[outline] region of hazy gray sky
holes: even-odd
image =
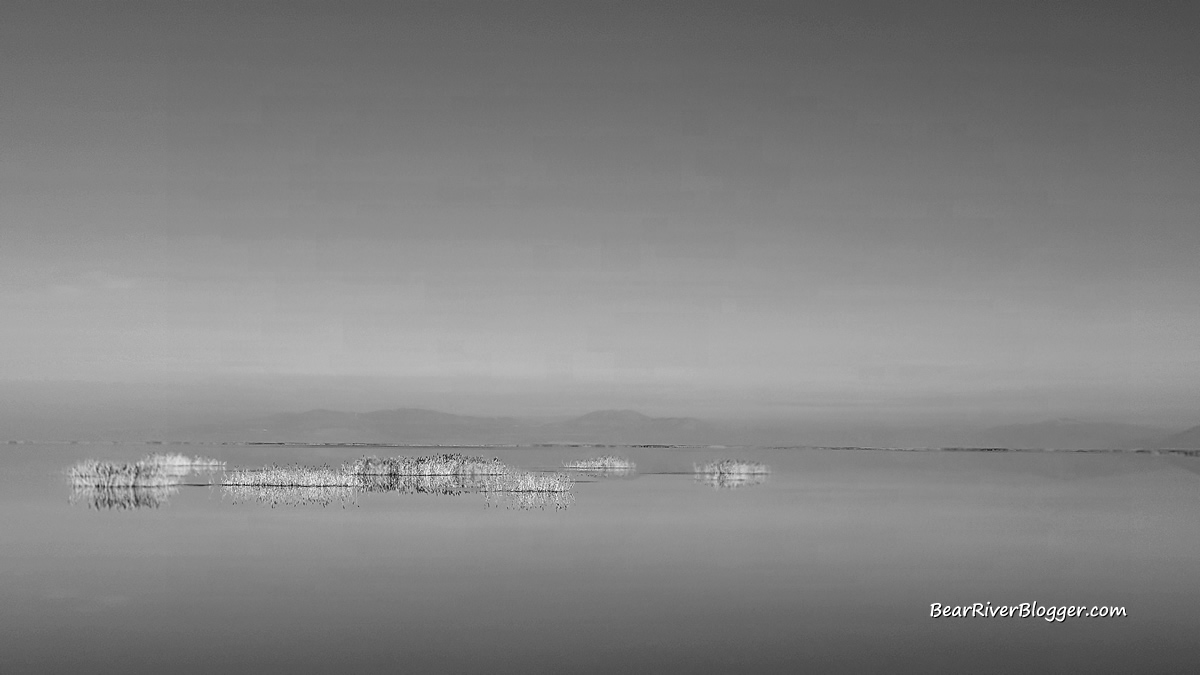
[[[4,2],[0,21],[0,379],[160,381],[269,376],[354,376],[483,383],[496,392],[606,391],[615,406],[624,392],[654,390],[661,401],[703,398],[776,415],[833,405],[871,409],[974,405],[1131,417],[1200,415],[1200,78],[1195,15],[1157,5],[970,3],[778,3],[96,3]]]

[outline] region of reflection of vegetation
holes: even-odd
[[[564,467],[570,469],[584,471],[587,475],[596,477],[623,476],[633,473],[636,469],[636,464],[628,459],[611,455],[607,455],[587,459],[565,462]]]
[[[740,475],[730,474],[695,474],[696,481],[708,486],[720,489],[728,489],[758,485],[765,483],[769,474],[744,474]]]
[[[722,488],[733,488],[760,484],[765,482],[770,472],[770,468],[764,464],[750,461],[726,459],[701,465],[694,465],[695,476],[697,481],[713,487]]]
[[[514,469],[510,469],[507,473],[486,477],[484,490],[490,492],[527,493],[563,493],[570,492],[574,483],[573,477],[565,473],[548,474],[532,473]]]
[[[70,504],[86,503],[90,508],[103,509],[119,509],[156,508],[167,503],[170,497],[178,493],[178,486],[174,483],[157,486],[138,486],[118,487],[89,485],[85,484],[74,484],[70,500]]]
[[[486,492],[485,497],[489,507],[494,506],[498,508],[502,506],[508,509],[530,510],[535,509],[545,509],[552,506],[556,511],[565,509],[574,503],[574,494],[568,490],[558,492]]]
[[[343,506],[357,503],[357,491],[354,487],[336,486],[274,486],[226,485],[222,488],[223,496],[229,496],[234,504],[251,502],[271,506],[297,506],[316,505],[327,506],[336,502]]]
[[[750,461],[726,459],[701,465],[694,465],[694,470],[696,474],[739,475],[758,475],[770,473],[770,468],[764,464]]]

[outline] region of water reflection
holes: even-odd
[[[505,508],[511,510],[545,510],[552,507],[555,511],[568,509],[574,502],[574,494],[570,492],[523,492],[501,491],[483,492],[488,507]]]
[[[98,510],[112,509],[121,510],[145,508],[157,508],[168,503],[170,498],[178,493],[178,484],[154,486],[111,487],[109,486],[74,485],[69,500],[72,505],[83,503]]]
[[[731,489],[759,485],[767,482],[768,474],[750,474],[746,475],[726,474],[695,474],[695,482],[717,489]]]
[[[365,477],[361,485],[354,487],[333,485],[319,486],[235,485],[222,485],[222,495],[234,505],[255,504],[273,508],[279,506],[328,506],[337,504],[344,508],[348,505],[358,506],[359,493],[382,493],[436,495],[450,496],[483,495],[487,509],[493,507],[514,510],[549,509],[564,510],[575,502],[572,491],[549,492],[543,491],[517,491],[501,489],[490,489],[488,481],[451,476],[435,476],[411,477]]]
[[[277,506],[305,506],[318,505],[324,507],[337,503],[344,508],[349,504],[357,506],[358,490],[352,487],[338,486],[267,486],[223,485],[222,490],[222,498],[229,497],[233,505],[251,503],[273,508]]]

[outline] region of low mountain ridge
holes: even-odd
[[[1032,449],[1054,449],[1073,450],[1096,449],[1134,449],[1152,444],[1151,439],[1162,437],[1163,430],[1143,425],[1107,422],[1093,422],[1067,418],[1028,424],[1019,424],[991,427],[981,432],[974,443],[978,446]]]
[[[418,408],[402,408],[361,413],[316,409],[298,413],[279,413],[221,427],[211,426],[156,431],[155,435],[165,440],[240,442],[294,442],[436,444],[512,444],[561,442],[588,443],[680,444],[710,442],[717,433],[713,427],[695,418],[655,418],[630,410],[601,410],[560,422],[544,422],[507,417],[489,417],[462,415]]]
[[[1154,447],[1161,449],[1200,449],[1200,426],[1195,426],[1161,440],[1156,443]]]
[[[581,442],[656,443],[669,444],[710,443],[720,434],[716,428],[695,418],[660,418],[652,417],[630,410],[605,410],[592,412],[570,420],[544,426],[541,431],[552,435],[558,440]]]

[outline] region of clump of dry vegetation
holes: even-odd
[[[226,486],[257,487],[339,487],[356,488],[359,484],[355,476],[340,470],[336,470],[326,465],[315,467],[296,465],[283,466],[271,465],[260,469],[252,469],[236,467],[224,475],[221,483]]]
[[[483,477],[470,475],[356,475],[360,489],[366,492],[394,492],[410,494],[425,494],[456,495],[483,491]]]
[[[189,466],[181,463],[175,458],[180,456],[151,455],[142,460],[126,463],[86,460],[76,464],[67,470],[68,479],[72,487],[71,504],[84,503],[98,509],[130,509],[160,506],[167,503],[170,497],[178,493],[178,487],[190,470]]]
[[[72,484],[77,486],[106,487],[141,487],[177,484],[181,478],[194,470],[210,470],[216,467],[223,466],[223,462],[200,457],[191,458],[178,454],[151,454],[141,460],[127,463],[102,461],[91,459],[80,462],[69,468],[67,474]]]
[[[151,453],[141,462],[167,468],[173,468],[181,470],[185,473],[189,471],[212,470],[224,467],[225,463],[219,460],[200,456],[190,457],[177,453]]]
[[[770,473],[770,469],[767,465],[757,462],[742,460],[727,459],[694,466],[695,474],[715,475],[738,476],[765,475]]]
[[[169,467],[144,461],[129,463],[106,462],[94,460],[85,460],[69,468],[67,473],[72,485],[77,486],[108,488],[154,487],[178,484],[181,474]]]
[[[763,484],[770,473],[770,469],[767,465],[757,462],[742,460],[725,459],[700,465],[694,465],[695,477],[697,481],[715,488],[732,488]]]
[[[351,463],[343,465],[343,472],[360,476],[466,476],[503,474],[511,469],[497,459],[490,460],[476,456],[468,456],[457,453],[450,453],[423,457],[402,457],[382,458],[371,456],[365,456]]]
[[[568,496],[575,480],[567,473],[541,474],[519,470],[494,459],[467,456],[455,453],[423,457],[397,457],[393,458],[363,457],[335,469],[328,466],[269,466],[262,469],[234,468],[223,477],[224,493],[238,502],[255,502],[272,505],[328,504],[338,501],[345,503],[354,501],[358,492],[396,492],[453,495],[472,493],[504,495],[537,494],[562,496],[543,500],[542,508],[551,504],[563,509],[571,500]],[[527,506],[532,508],[536,499],[526,499]]]
[[[491,460],[454,453],[423,457],[401,457],[389,458],[365,457],[343,466],[343,473],[360,478],[360,484],[367,488],[374,486],[384,489],[421,492],[493,491],[502,492],[569,492],[574,480],[567,474],[536,474],[513,468],[496,459]]]
[[[611,455],[602,456],[572,461],[564,463],[564,468],[586,471],[601,472],[631,472],[636,469],[636,464],[629,459]]]

